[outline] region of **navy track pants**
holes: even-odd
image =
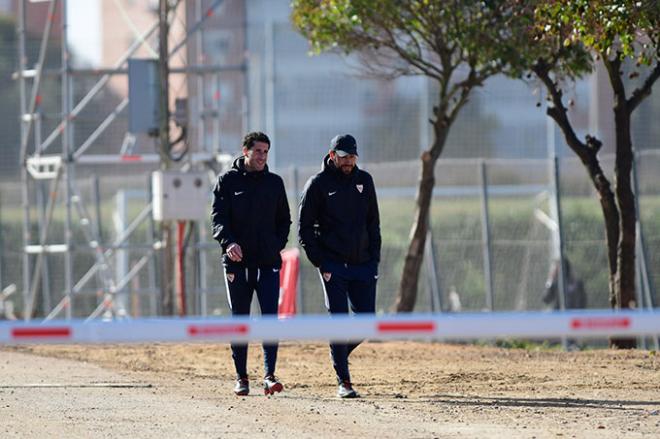
[[[326,307],[331,314],[348,314],[349,308],[354,313],[375,313],[375,304],[377,276],[377,270],[373,264],[366,264],[356,265],[326,262],[319,269],[324,290]],[[348,358],[352,351],[361,343],[359,342],[348,343],[340,341],[330,341],[330,347],[333,364],[339,382],[346,380],[350,381],[350,374],[348,364]]]
[[[256,290],[258,300],[262,315],[277,315],[279,295],[279,268],[263,268],[225,267],[225,276],[229,305],[233,316],[242,316],[249,315],[253,294]],[[244,343],[232,343],[231,348],[236,372],[238,377],[247,377],[247,367],[248,345]],[[275,373],[278,347],[278,343],[263,343],[265,377]]]

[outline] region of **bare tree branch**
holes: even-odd
[[[390,38],[388,43],[388,47],[395,51],[400,57],[423,73],[436,78],[442,77],[444,74],[442,70],[437,68],[434,64],[424,60],[424,55],[417,43],[418,50],[418,57],[413,56],[403,47],[398,43],[398,39],[389,28],[384,28]],[[416,44],[416,40],[412,37]]]
[[[628,110],[632,113],[641,102],[651,94],[652,88],[654,84],[660,76],[660,62],[658,62],[655,67],[652,71],[650,75],[646,78],[642,86],[634,90],[630,99],[628,99]]]
[[[531,68],[534,72],[543,83],[550,94],[551,99],[553,106],[547,108],[547,114],[555,120],[565,134],[569,145],[581,158],[585,158],[584,155],[586,146],[577,136],[567,116],[567,110],[563,103],[561,91],[549,75],[550,65],[540,60]]]
[[[621,54],[617,52],[616,56],[613,59],[609,59],[605,54],[601,54],[602,60],[608,74],[615,98],[615,108],[623,105],[627,105],[625,86],[621,77]]]

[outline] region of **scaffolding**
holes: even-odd
[[[35,316],[37,293],[41,293],[41,303],[44,319],[82,317],[92,319],[102,316],[110,318],[129,316],[124,301],[117,299],[120,292],[143,270],[149,270],[146,292],[151,294],[151,312],[157,314],[158,279],[163,279],[155,260],[164,250],[164,241],[158,236],[152,215],[153,205],[149,201],[131,222],[119,228],[113,241],[105,242],[100,223],[101,216],[99,180],[95,178],[92,200],[84,198],[76,176],[77,171],[89,167],[150,165],[156,168],[163,163],[163,157],[157,153],[136,154],[131,150],[136,140],[127,132],[118,154],[90,154],[89,150],[128,107],[128,96],[122,99],[82,142],[74,142],[73,130],[77,119],[116,75],[128,75],[127,62],[141,47],[148,46],[150,53],[158,53],[150,45],[161,23],[157,20],[143,32],[139,33],[124,11],[119,11],[134,33],[134,41],[111,68],[97,69],[76,68],[72,65],[68,33],[67,0],[49,0],[48,11],[42,33],[38,59],[34,69],[28,69],[26,48],[28,0],[19,0],[18,5],[18,36],[19,70],[17,76],[19,87],[21,122],[20,142],[23,252],[23,317],[28,320]],[[183,19],[178,15],[183,8],[185,15],[185,35],[169,49],[166,66],[184,47],[197,58],[183,67],[168,69],[171,75],[184,75],[189,107],[194,107],[198,119],[188,125],[188,136],[195,140],[197,148],[188,152],[178,167],[181,172],[206,171],[210,178],[226,161],[226,155],[222,155],[220,117],[217,100],[203,98],[208,91],[219,90],[222,72],[233,71],[245,76],[247,71],[247,61],[234,65],[220,65],[198,64],[204,52],[204,25],[210,18],[222,12],[224,0],[184,2],[177,0],[168,2],[168,23]],[[45,76],[57,78],[61,84],[61,112],[59,121],[53,130],[44,136],[40,109],[42,80]],[[194,288],[201,312],[206,310],[206,274],[205,223],[196,229],[194,249],[198,272]],[[129,239],[139,228],[145,226],[151,239],[142,258],[128,270],[119,270],[117,265],[122,253],[132,249]],[[74,276],[73,235],[83,236],[84,246],[93,253],[93,261],[82,276]],[[63,258],[64,285],[61,300],[55,301],[49,282],[50,266],[48,255],[58,255]],[[44,63],[52,29],[60,25],[61,69],[47,70]],[[88,291],[96,291],[98,304],[92,312],[74,309],[74,298]],[[94,77],[101,76],[77,103],[74,98],[74,79]],[[55,244],[52,227],[55,209],[58,204],[64,208],[62,235]],[[47,150],[60,140],[62,153],[51,153]],[[247,110],[244,106],[241,132],[247,125]],[[152,194],[146,178],[145,193]],[[36,222],[32,220],[33,208],[37,213]],[[207,141],[207,132],[213,132],[211,141]],[[115,1],[115,7],[122,9],[121,2]],[[55,23],[58,7],[60,21]],[[96,288],[88,287],[96,279]],[[247,98],[243,95],[242,101],[246,106]],[[117,211],[123,208],[119,201]]]

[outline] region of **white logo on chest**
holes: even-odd
[[[330,192],[329,191],[328,196],[332,196],[338,192],[336,191],[332,191],[334,192]]]
[[[363,185],[361,184],[357,184],[356,186],[357,190],[361,193],[363,192]]]
[[[244,191],[240,191],[238,192],[234,192],[235,197],[236,196],[240,195],[244,193]]]
[[[227,279],[230,283],[234,281],[235,275],[232,273],[227,273],[226,275]]]

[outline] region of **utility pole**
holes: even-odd
[[[169,0],[159,0],[159,67],[160,89],[160,124],[159,128],[160,158],[160,168],[164,171],[169,169],[172,162],[170,154],[169,105],[169,49],[168,45],[169,29],[168,17],[170,8]],[[161,314],[169,316],[174,315],[174,268],[172,222],[164,219],[161,223],[161,293]]]

